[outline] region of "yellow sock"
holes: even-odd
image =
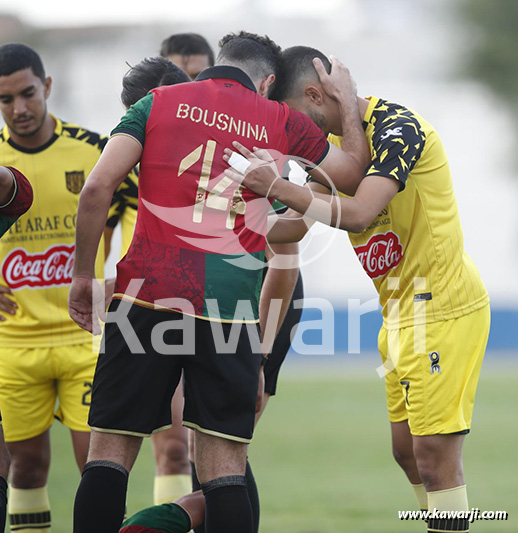
[[[36,527],[39,533],[50,533],[51,527],[50,504],[46,486],[34,489],[24,489],[10,488],[8,504],[8,509],[10,524],[10,531],[18,533],[34,533]]]
[[[428,509],[432,514],[436,509],[438,512],[451,511],[461,511],[467,513],[469,510],[466,485],[443,490],[428,492]],[[431,514],[428,524],[428,532],[436,533],[451,532],[458,532],[467,533],[469,530],[469,523],[468,519],[461,518],[435,517]]]
[[[424,486],[424,484],[420,483],[422,484],[412,484],[412,486],[416,495],[419,507],[422,510],[427,510],[428,508],[428,495]]]
[[[165,475],[163,476],[156,476],[154,482],[154,504],[158,505],[171,502],[187,494],[191,493],[192,489],[191,475]]]

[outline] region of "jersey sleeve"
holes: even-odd
[[[27,211],[31,207],[33,200],[33,190],[31,185],[25,176],[21,172],[14,168],[10,167],[4,167],[9,170],[13,177],[14,181],[14,191],[10,200],[4,205],[0,207],[0,213],[3,217],[16,219]]]
[[[294,110],[290,109],[288,119],[286,125],[286,132],[288,139],[289,155],[294,156],[301,157],[310,161],[316,166],[320,165],[327,155],[329,151],[329,144],[323,131],[310,119],[304,114]]]
[[[134,138],[144,147],[146,126],[150,114],[153,101],[153,93],[150,93],[130,107],[117,126],[111,131],[111,136],[120,135],[128,135]]]
[[[409,174],[420,157],[425,143],[425,135],[416,119],[408,116],[399,115],[387,120],[378,131],[375,131],[372,139],[373,155],[372,161],[366,170],[365,176],[380,176],[393,178],[399,182],[401,192],[404,188]]]

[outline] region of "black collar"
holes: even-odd
[[[198,75],[195,81],[201,81],[209,79],[231,79],[236,81],[256,93],[257,91],[250,77],[242,70],[236,67],[225,65],[217,65],[206,69]]]

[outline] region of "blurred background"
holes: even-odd
[[[419,0],[321,0],[312,3],[306,0],[232,0],[152,3],[138,7],[123,1],[73,3],[56,1],[0,0],[0,43],[23,42],[37,49],[54,81],[48,110],[61,118],[102,133],[109,133],[124,112],[120,97],[122,75],[143,57],[157,55],[162,40],[172,34],[185,31],[202,33],[216,50],[218,41],[226,32],[244,30],[270,35],[282,48],[303,43],[339,57],[351,70],[361,96],[375,95],[415,109],[437,128],[448,151],[465,237],[465,248],[478,267],[492,299],[493,325],[474,421],[481,429],[466,447],[473,492],[481,509],[515,510],[512,523],[474,524],[474,532],[516,531],[518,527],[516,501],[511,498],[518,468],[511,446],[518,433],[516,418],[518,351],[518,155],[518,4],[513,0]],[[413,497],[390,456],[383,388],[375,371],[377,330],[381,322],[379,311],[373,311],[361,317],[361,352],[347,354],[349,298],[363,303],[377,297],[370,280],[361,268],[345,234],[318,226],[302,244],[306,295],[331,300],[335,311],[333,316],[336,353],[328,357],[291,354],[281,379],[279,397],[270,406],[251,452],[263,496],[263,531],[304,532],[345,531],[423,531],[423,526],[397,523],[393,509],[413,509]],[[130,510],[151,503],[150,457],[145,455],[137,467]],[[69,503],[73,465],[53,473],[56,498]],[[54,530],[66,532],[70,509],[64,502]],[[69,445],[58,428],[58,453],[67,455]],[[113,275],[117,258],[114,252],[107,263],[107,276]],[[318,344],[320,335],[309,332],[303,340]],[[391,526],[379,515],[383,511],[394,514]],[[345,468],[344,476],[336,479],[336,460]],[[305,318],[320,317],[320,311],[307,309]],[[337,458],[324,467],[319,461],[322,456]],[[294,487],[293,477],[302,481]]]

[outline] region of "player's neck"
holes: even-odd
[[[38,131],[31,135],[25,136],[20,136],[10,129],[9,130],[10,137],[14,143],[24,148],[31,149],[36,149],[46,144],[53,137],[56,124],[54,118],[49,114],[47,114],[42,125]]]
[[[363,98],[358,96],[357,98],[360,115],[362,121],[367,111],[369,105],[369,101]]]

